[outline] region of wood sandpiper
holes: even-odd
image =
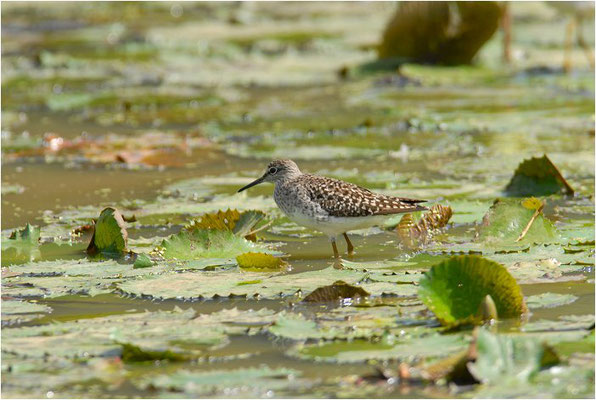
[[[339,235],[343,234],[347,244],[348,255],[352,256],[354,248],[347,234],[348,231],[366,228],[381,224],[389,215],[427,210],[424,206],[418,204],[426,201],[406,198],[400,198],[376,193],[351,183],[331,178],[309,174],[301,172],[296,163],[291,160],[275,160],[269,164],[264,175],[239,190],[240,192],[263,182],[271,182],[275,184],[274,193],[274,199],[279,208],[293,221],[298,224],[324,233],[328,236],[331,242],[334,254],[336,268],[342,268],[340,255],[337,249],[336,240]]]

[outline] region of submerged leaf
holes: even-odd
[[[366,297],[370,295],[367,291],[360,287],[351,285],[341,281],[337,281],[330,285],[321,287],[316,289],[303,299],[304,302],[331,302],[347,298]]]
[[[285,261],[280,258],[274,256],[270,254],[262,253],[249,252],[240,255],[235,258],[241,268],[247,269],[262,270],[266,269],[273,270],[278,270],[283,268],[288,265]]]
[[[123,218],[119,211],[111,207],[107,207],[101,212],[99,217],[95,224],[95,230],[93,236],[87,249],[87,253],[92,255],[100,253],[114,255],[123,253],[126,251],[128,235]]]
[[[466,256],[453,257],[432,267],[419,282],[418,293],[421,299],[436,316],[442,325],[450,326],[469,323],[481,323],[477,315],[481,302],[489,294],[495,304],[499,318],[519,318],[526,310],[521,289],[505,267],[493,261],[477,256]]]
[[[535,157],[523,161],[516,170],[511,180],[505,189],[506,193],[512,196],[522,197],[523,196],[544,196],[561,192],[569,195],[573,195],[574,191],[564,178],[558,169],[552,162],[546,154],[539,158]]]

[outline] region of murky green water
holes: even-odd
[[[576,191],[575,197],[545,196],[544,215],[554,223],[560,237],[534,256],[535,246],[482,248],[483,254],[511,268],[519,261],[534,269],[544,259],[557,258],[563,275],[554,270],[534,280],[518,277],[525,298],[546,293],[575,296],[570,302],[552,307],[533,307],[524,326],[502,322],[495,329],[505,334],[544,335],[548,343],[579,342],[593,334],[594,296],[594,78],[579,49],[573,50],[574,72],[561,74],[562,38],[566,19],[541,3],[514,4],[514,47],[520,55],[511,67],[500,64],[500,32],[482,49],[476,66],[452,68],[404,65],[401,72],[411,80],[401,84],[391,72],[363,73],[357,67],[375,58],[370,46],[377,41],[394,4],[327,3],[277,4],[157,3],[9,4],[2,6],[2,170],[3,302],[21,299],[48,308],[3,316],[2,387],[3,397],[437,397],[486,396],[492,385],[451,387],[442,381],[386,379],[378,371],[395,376],[401,362],[417,368],[448,355],[450,351],[389,357],[356,355],[395,348],[382,341],[392,334],[405,343],[435,334],[437,321],[416,298],[414,285],[408,284],[386,296],[375,296],[381,307],[360,307],[356,304],[304,304],[296,297],[181,299],[191,288],[165,285],[166,297],[122,289],[119,285],[141,279],[183,274],[207,274],[203,270],[175,271],[161,265],[139,272],[123,262],[112,275],[58,270],[59,265],[104,267],[84,255],[90,234],[72,235],[72,230],[91,222],[105,206],[114,206],[139,220],[128,224],[130,244],[134,252],[149,252],[195,217],[223,208],[263,209],[275,222],[261,237],[264,244],[285,254],[293,275],[325,270],[331,263],[331,247],[326,237],[291,223],[273,206],[270,187],[261,185],[242,195],[235,190],[257,177],[271,158],[292,158],[306,171],[341,178],[387,194],[424,199],[453,207],[452,223],[428,246],[413,252],[404,247],[395,231],[377,228],[355,232],[353,270],[384,279],[405,271],[423,271],[456,252],[479,251],[474,235],[484,216],[523,159],[546,153]],[[186,345],[201,354],[190,361],[122,362],[110,345],[98,356],[76,328],[101,318],[167,311],[174,322],[179,308],[220,319],[204,332],[216,342]],[[329,322],[338,336],[294,340],[269,329],[277,323],[262,314],[243,331],[226,318],[241,319],[251,311],[268,310],[276,317],[301,315],[320,328]],[[28,222],[41,227],[41,243],[19,260],[8,253],[8,235]],[[566,376],[559,392],[541,392],[536,381],[516,393],[498,392],[498,396],[590,396],[594,380],[573,381]],[[594,359],[583,350],[562,354],[564,366],[577,376],[594,369]],[[167,338],[190,321],[184,321],[147,340],[151,349],[174,346]],[[239,377],[226,384],[225,371],[267,369],[278,371],[251,379]],[[471,330],[442,336],[440,340],[462,340],[452,348],[466,349]],[[214,370],[213,386],[186,382],[187,374],[197,379]],[[116,319],[110,338],[133,326]],[[348,80],[338,79],[337,71],[344,65],[352,71]],[[69,332],[55,348],[49,341],[63,330]],[[362,338],[344,332],[371,329]],[[593,38],[594,24],[585,25],[586,37]],[[546,65],[551,68],[539,73],[528,68]],[[92,349],[81,357],[76,347]],[[26,272],[39,264],[45,271]],[[206,290],[198,285],[193,298]],[[369,318],[377,325],[361,327]],[[49,332],[32,333],[37,326]]]

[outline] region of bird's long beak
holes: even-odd
[[[238,192],[241,192],[249,188],[259,184],[263,182],[265,178],[265,175],[259,178],[247,185],[238,190]]]

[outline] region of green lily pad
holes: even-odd
[[[519,318],[526,310],[521,290],[515,280],[503,266],[493,261],[477,256],[457,256],[432,267],[420,281],[418,293],[420,298],[436,316],[443,325],[450,326],[456,324],[475,322],[479,306],[486,295],[490,295],[495,303],[499,318]]]
[[[572,303],[578,299],[578,297],[571,294],[563,294],[546,292],[538,295],[529,296],[526,300],[526,304],[530,309],[537,308],[549,308],[556,307]]]
[[[539,158],[536,157],[525,160],[519,165],[505,190],[509,195],[518,197],[529,196],[544,196],[557,193],[564,193],[572,196],[574,191],[564,178],[558,169],[546,154]]]
[[[87,252],[92,255],[99,253],[110,255],[121,255],[126,251],[128,235],[124,221],[119,211],[111,207],[106,207],[101,213],[95,224],[95,228],[94,233],[88,248]]]
[[[27,301],[9,300],[2,300],[1,312],[2,318],[2,326],[29,321],[40,317],[44,314],[52,311],[51,307],[41,304]]]
[[[551,348],[536,340],[519,337],[512,337],[505,335],[495,335],[483,329],[478,334],[476,345],[477,351],[477,358],[475,362],[468,364],[468,368],[474,377],[481,382],[491,384],[501,383],[506,378],[511,377],[520,382],[526,382],[542,368],[557,364],[560,360]]]
[[[387,334],[384,340],[376,342],[360,339],[349,341],[336,341],[310,345],[299,345],[290,350],[289,354],[299,358],[318,361],[346,363],[359,362],[370,360],[399,360],[410,361],[417,358],[442,356],[463,350],[467,342],[459,335],[441,335],[434,333],[426,336],[402,337],[396,337]]]
[[[558,234],[552,222],[546,218],[541,213],[535,218],[525,236],[521,240],[517,241],[523,231],[527,226],[535,213],[535,209],[524,207],[519,200],[496,200],[485,216],[481,227],[480,227],[478,240],[484,245],[494,246],[507,245],[513,246],[517,245],[521,246],[536,243],[548,243],[558,240]]]
[[[40,228],[31,225],[27,223],[25,227],[21,230],[16,230],[11,233],[8,239],[2,237],[2,266],[17,264],[21,264],[27,262],[39,259],[41,255],[39,248],[40,232]]]
[[[594,325],[594,315],[584,315],[580,316],[572,315],[565,315],[556,320],[539,320],[528,323],[523,326],[523,331],[526,332],[549,331],[565,331],[582,330],[593,329]]]
[[[147,357],[151,355],[168,358],[179,357],[187,359],[197,356],[207,349],[227,343],[227,336],[220,326],[205,325],[195,319],[196,313],[191,309],[184,311],[176,307],[173,311],[162,311],[120,315],[36,326],[9,329],[3,332],[2,349],[13,354],[41,359],[46,353],[53,356],[84,358],[122,355],[125,348],[130,351],[131,360],[137,360],[142,356]],[[171,329],[174,324],[176,329]]]
[[[250,397],[264,397],[269,391],[282,389],[299,385],[299,381],[294,378],[300,376],[300,372],[295,370],[282,368],[272,369],[265,366],[258,368],[250,368],[226,370],[216,370],[201,372],[182,370],[172,374],[143,379],[139,385],[142,387],[151,386],[169,392],[182,392],[192,397],[203,396],[216,396],[231,392],[236,395]]]
[[[259,251],[272,253],[272,251],[263,245],[251,242],[242,237],[236,235],[231,231],[223,231],[198,229],[196,230],[184,230],[177,234],[171,236],[162,242],[163,255],[166,259],[189,260],[204,258],[233,258],[244,253]]]
[[[365,290],[373,295],[391,294],[405,296],[416,295],[416,286],[409,284],[398,284],[375,279],[378,275],[349,270],[338,270],[330,267],[322,270],[303,272],[295,274],[246,271],[237,268],[220,271],[191,272],[141,277],[116,283],[119,289],[125,293],[156,298],[178,298],[182,299],[239,296],[246,297],[277,298],[284,296],[301,295],[312,291],[323,285],[332,283],[341,280],[352,285],[358,284]]]
[[[142,253],[138,254],[134,262],[133,268],[149,268],[153,266],[154,264],[150,257],[146,254],[145,253]]]

